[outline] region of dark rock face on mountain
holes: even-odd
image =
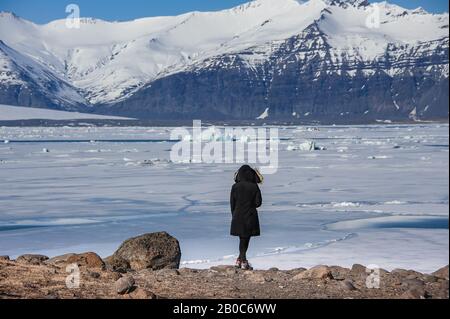
[[[375,61],[365,61],[351,55],[345,56],[337,63],[333,59],[333,49],[327,42],[326,36],[315,23],[303,33],[278,44],[268,59],[256,67],[246,63],[246,57],[259,54],[260,48],[254,48],[235,54],[215,57],[185,71],[162,78],[136,93],[126,100],[105,108],[116,114],[148,118],[168,118],[255,119],[269,107],[270,119],[288,120],[299,119],[326,120],[330,121],[343,119],[369,121],[377,119],[405,120],[415,117],[423,119],[443,119],[448,117],[448,76],[443,76],[442,70],[448,66],[449,60],[448,38],[413,46],[389,46],[383,56]]]

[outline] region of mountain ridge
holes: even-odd
[[[194,12],[172,17],[144,18],[126,22],[108,22],[96,19],[84,19],[80,30],[66,29],[61,19],[44,25],[37,25],[10,14],[0,13],[0,39],[3,45],[35,63],[45,79],[53,75],[50,87],[61,87],[65,90],[45,92],[38,83],[6,67],[15,59],[7,54],[0,57],[4,67],[0,69],[0,103],[83,111],[144,118],[188,118],[255,119],[269,108],[269,118],[295,119],[306,116],[312,118],[367,117],[370,112],[375,117],[406,119],[415,108],[422,118],[447,118],[448,81],[448,14],[430,14],[422,9],[408,10],[385,2],[370,4],[366,1],[311,0],[307,1],[285,0],[256,0],[230,9],[214,12]],[[376,8],[380,12],[379,27],[369,28],[366,21]],[[22,86],[13,85],[7,74],[25,78]],[[360,94],[349,93],[359,88],[368,88]],[[329,90],[337,92],[326,97],[319,97]],[[75,100],[67,100],[67,95],[73,96]],[[62,98],[60,91],[66,91]]]

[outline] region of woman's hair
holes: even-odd
[[[235,176],[235,182],[237,183],[245,181],[246,182],[255,183],[257,184],[262,182],[261,178],[258,175],[255,170],[248,165],[243,165],[238,171]]]

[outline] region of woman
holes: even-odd
[[[235,183],[232,188],[230,198],[230,202],[232,214],[231,235],[240,237],[239,249],[240,253],[236,263],[236,267],[248,270],[252,269],[247,259],[246,254],[249,246],[250,238],[254,236],[260,236],[260,228],[257,210],[262,204],[262,198],[258,183],[262,183],[262,176],[248,165],[244,165],[238,171],[235,178]]]

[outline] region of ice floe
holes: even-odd
[[[292,144],[288,145],[287,150],[290,151],[306,151],[304,152],[313,151],[326,150],[326,148],[317,145],[316,142],[312,141],[307,141],[299,144]]]

